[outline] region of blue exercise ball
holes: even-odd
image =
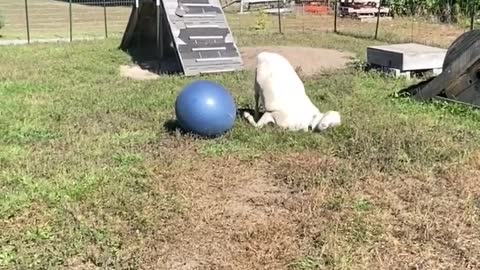
[[[221,85],[212,81],[200,80],[187,85],[180,93],[177,97],[175,105],[175,111],[177,119],[181,128],[188,132],[208,137],[221,135],[231,129],[234,125],[236,117],[236,106],[233,98],[229,92]]]

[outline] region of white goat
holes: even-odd
[[[299,130],[308,131],[323,131],[328,128],[337,126],[341,124],[341,118],[339,112],[335,111],[329,111],[324,114],[319,111],[306,94],[303,83],[287,59],[278,54],[269,52],[262,52],[257,55],[254,92],[255,102],[255,119],[249,112],[244,112],[243,115],[254,127],[260,128],[269,123],[273,123],[282,128],[295,131]],[[254,121],[258,118],[260,107],[260,102],[265,112],[258,122]]]

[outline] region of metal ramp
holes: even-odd
[[[150,62],[159,61],[158,66],[163,67],[168,66],[169,62],[176,62],[176,70],[187,76],[192,76],[207,73],[229,72],[243,69],[243,62],[239,51],[235,43],[219,1],[215,0],[138,0],[133,7],[131,16],[120,47],[124,50],[131,52],[137,51],[131,55],[142,55],[142,60],[149,58]]]

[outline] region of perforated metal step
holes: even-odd
[[[243,61],[234,40],[219,1],[215,0],[164,0],[162,3],[166,13],[170,28],[174,37],[174,42],[179,54],[179,57],[184,70],[185,75],[193,75],[201,73],[222,72],[238,70],[243,68]]]

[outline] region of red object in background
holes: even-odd
[[[313,3],[308,5],[304,7],[305,12],[321,15],[325,15],[328,14],[329,10],[329,7],[325,5],[319,5],[315,3]]]

